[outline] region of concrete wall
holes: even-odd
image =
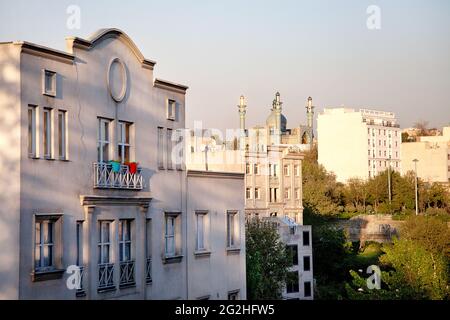
[[[19,295],[19,270],[20,260],[19,256],[20,240],[20,193],[21,183],[20,179],[21,161],[21,142],[24,138],[21,133],[20,83],[21,79],[20,70],[20,53],[18,48],[10,44],[0,44],[0,51],[0,169],[2,181],[0,188],[0,200],[1,204],[0,213],[0,242],[2,246],[0,253],[0,299],[17,299]]]
[[[207,296],[211,299],[227,299],[229,292],[239,290],[239,299],[246,299],[245,236],[244,187],[243,174],[235,174],[207,172],[188,172],[188,199],[187,214],[188,218],[187,225],[187,244],[188,284],[189,288],[188,299],[195,299]],[[207,229],[205,234],[206,252],[196,251],[196,226],[195,213],[199,211],[206,212]],[[237,211],[238,224],[236,232],[238,236],[238,245],[234,248],[227,248],[227,211]]]
[[[361,115],[357,112],[336,113],[334,114],[325,114],[319,113],[317,118],[318,162],[324,166],[327,170],[336,174],[337,181],[342,182],[346,182],[349,178],[356,177],[367,179],[368,175],[367,130],[365,125],[362,121]]]

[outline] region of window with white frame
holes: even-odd
[[[257,187],[256,189],[255,187],[255,199],[261,199],[261,188]]]
[[[28,108],[28,153],[29,157],[36,157],[36,106],[32,105],[29,105]]]
[[[250,163],[246,163],[246,174],[251,174],[251,164]]]
[[[178,212],[170,212],[165,214],[165,258],[175,257],[181,255],[178,248],[182,247],[178,243],[181,239],[180,228],[181,218],[181,214]]]
[[[98,264],[107,264],[111,262],[111,240],[110,242],[111,236],[111,228],[112,222],[105,220],[100,220],[98,223]]]
[[[167,119],[170,120],[175,120],[176,116],[176,101],[174,100],[168,99],[167,108]]]
[[[111,121],[107,119],[102,118],[98,118],[98,139],[97,148],[98,158],[98,162],[106,162],[109,160],[110,150],[110,125]]]
[[[131,227],[131,223],[132,221],[128,219],[124,219],[119,221],[119,254],[120,260],[121,262],[128,261],[132,260],[132,246]]]
[[[312,294],[311,283],[310,281],[306,281],[305,283],[304,281],[304,297],[311,297]]]
[[[130,130],[131,124],[127,122],[120,121],[119,123],[118,121],[118,159],[120,159],[121,163],[125,163],[130,161],[130,150],[131,146],[130,141]]]
[[[255,175],[259,175],[260,173],[259,167],[260,169],[259,164],[254,164],[254,173]]]
[[[238,219],[236,211],[228,211],[227,214],[227,247],[232,248],[237,246],[237,236],[238,232],[237,227],[237,219]]]
[[[45,95],[52,96],[56,96],[56,72],[55,72],[48,70],[43,70],[43,78],[42,82],[43,88],[43,94]]]
[[[207,212],[203,211],[199,211],[201,212],[196,212],[196,250],[199,251],[204,251],[207,249],[206,238],[206,228],[207,216]]]
[[[66,111],[62,110],[59,110],[58,113],[58,155],[60,160],[66,160],[67,158],[66,145],[67,145],[66,132]]]
[[[164,169],[164,128],[160,127],[158,127],[158,134],[157,139],[158,137],[157,144],[157,156],[158,168],[160,169]]]
[[[46,219],[36,218],[35,225],[35,271],[40,272],[51,271],[49,270],[55,269],[55,223],[53,220]]]
[[[246,188],[246,199],[251,199],[252,198],[251,195],[251,188]]]
[[[52,138],[51,140],[52,134],[52,110],[49,108],[44,108],[43,115],[43,145],[44,157],[47,158],[51,158],[52,156]]]
[[[169,128],[168,128],[166,133],[167,133],[166,139],[167,139],[166,144],[166,148],[167,156],[166,154],[167,162],[167,169],[173,169],[172,153],[173,147],[172,134],[173,130]]]

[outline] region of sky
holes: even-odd
[[[201,120],[204,128],[235,128],[239,126],[238,104],[240,95],[245,95],[247,102],[247,126],[265,123],[276,91],[280,92],[288,127],[293,127],[306,122],[305,106],[307,97],[311,95],[317,112],[326,107],[370,108],[395,112],[402,127],[409,127],[418,121],[428,121],[431,128],[450,124],[450,0],[415,0],[377,1],[373,0],[257,1],[214,0],[156,1],[102,1],[0,0],[0,41],[25,40],[65,51],[64,37],[69,36],[87,37],[98,29],[112,27],[121,29],[131,37],[146,58],[157,61],[154,76],[190,86],[186,98],[186,125],[191,128],[194,121]],[[68,28],[67,23],[69,16],[67,9],[71,4],[80,8],[80,24],[78,29]],[[374,21],[374,11],[366,12],[370,5],[379,7],[379,19]],[[368,28],[367,19],[375,22],[379,29]]]

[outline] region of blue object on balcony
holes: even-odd
[[[109,163],[110,163],[112,167],[112,171],[115,172],[119,172],[121,167],[121,163],[116,161],[109,161]]]

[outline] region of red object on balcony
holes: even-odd
[[[130,173],[135,174],[137,171],[137,163],[135,162],[131,162],[129,163],[128,164]]]

